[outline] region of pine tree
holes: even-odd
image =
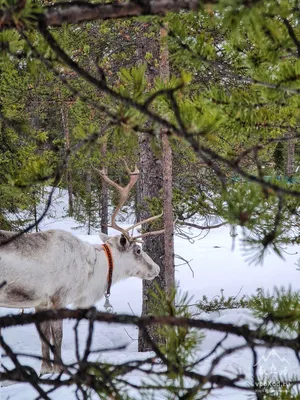
[[[162,156],[157,133],[163,130],[172,134],[172,146],[174,163],[173,202],[180,229],[186,226],[197,226],[202,230],[209,226],[211,217],[217,216],[230,225],[241,227],[247,262],[262,262],[269,248],[280,256],[285,245],[299,242],[299,192],[295,165],[299,162],[299,93],[300,50],[299,5],[296,1],[218,1],[211,3],[204,2],[199,12],[181,12],[167,15],[170,76],[166,84],[157,78],[160,62],[156,43],[158,23],[152,15],[159,11],[148,2],[128,2],[132,8],[129,16],[144,14],[141,20],[123,19],[129,4],[121,2],[110,15],[105,14],[110,4],[103,2],[92,5],[93,10],[103,6],[96,18],[108,21],[89,21],[86,11],[91,5],[87,3],[79,14],[69,12],[72,2],[54,9],[51,3],[46,10],[42,1],[38,11],[32,2],[5,2],[1,12],[2,46],[5,57],[1,61],[1,129],[0,226],[8,229],[12,224],[6,216],[12,211],[33,209],[32,219],[38,199],[34,196],[45,183],[67,187],[69,178],[64,172],[57,174],[62,160],[67,160],[72,172],[72,187],[74,195],[74,215],[88,225],[89,230],[100,225],[99,211],[101,186],[97,177],[91,174],[91,165],[101,165],[101,139],[108,143],[104,163],[121,182],[124,178],[119,167],[121,158],[125,156],[135,163],[138,158],[138,142],[143,142],[141,162],[148,165],[141,180],[144,205],[137,213],[142,214],[147,207],[154,213],[161,209],[161,167],[157,161]],[[275,292],[274,297],[262,292],[248,304],[265,323],[259,332],[259,340],[266,339],[270,321],[279,332],[289,329],[294,335],[299,335],[298,317],[299,297],[291,292]],[[198,398],[203,395],[203,381],[199,380],[190,390],[182,386],[184,359],[174,359],[174,349],[179,340],[186,356],[184,341],[191,331],[177,328],[169,331],[170,340],[156,353],[165,364],[168,378],[174,383],[169,392],[179,390],[175,383],[179,381],[182,398]],[[57,91],[67,101],[71,154],[66,158],[65,134],[60,119],[63,104],[57,104]],[[151,238],[145,246],[159,259],[164,253],[164,244]],[[154,296],[173,315],[177,314],[170,299],[161,300],[159,288]],[[69,18],[70,26],[59,26],[61,12],[64,7],[64,22]],[[192,2],[169,2],[170,10],[177,3],[188,5]],[[79,16],[86,24],[76,26]],[[289,180],[281,178],[282,174],[294,176]],[[99,127],[109,126],[100,136]],[[255,356],[252,338],[248,343]],[[260,395],[256,398],[267,398],[267,394]],[[271,347],[273,341],[264,343]],[[199,218],[206,223],[199,225]],[[253,366],[254,384],[256,372]]]

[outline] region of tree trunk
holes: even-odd
[[[61,103],[61,107],[60,107],[62,123],[64,133],[65,141],[65,147],[67,154],[70,150],[70,137],[69,133],[68,114],[68,110],[64,103],[63,102],[62,97],[60,92],[59,95]],[[73,189],[71,177],[71,172],[69,168],[69,163],[67,160],[66,167],[67,180],[68,200],[68,210],[69,216],[73,216],[74,212],[73,195]]]
[[[142,201],[140,209],[140,215],[141,219],[145,219],[151,216],[147,202],[147,199],[151,199],[159,196],[162,186],[162,182],[161,178],[162,174],[161,162],[155,156],[152,151],[150,137],[146,134],[142,134],[139,139],[140,143],[140,161],[139,165],[140,171],[139,188]],[[156,305],[150,295],[151,291],[157,292],[157,286],[161,288],[164,291],[166,287],[165,273],[164,268],[164,259],[165,253],[163,235],[158,235],[160,236],[145,237],[143,246],[145,251],[149,254],[154,261],[160,266],[161,270],[160,275],[152,281],[143,280],[143,296],[142,315],[155,314]],[[147,351],[151,349],[146,339],[142,330],[139,330],[139,338],[138,351]],[[152,327],[148,330],[152,339],[157,343],[162,343],[163,341],[159,334],[156,327]],[[147,227],[142,227],[147,230]]]
[[[165,252],[164,263],[166,287],[166,293],[170,293],[174,288],[175,284],[174,269],[174,226],[173,219],[174,221],[172,199],[172,151],[169,140],[168,132],[165,128],[161,128],[162,152],[163,187],[163,200],[164,222],[164,240]],[[160,31],[161,41],[160,77],[161,76],[165,83],[169,80],[169,57],[166,39],[167,35],[167,28],[161,27]]]
[[[33,209],[34,219],[35,227],[35,231],[38,232],[38,226],[37,219],[38,221],[37,208],[37,198],[35,190],[33,193],[33,202],[34,200]]]
[[[140,166],[139,194],[141,201],[140,218],[145,219],[151,215],[148,209],[146,199],[160,196],[161,188],[163,191],[164,227],[165,231],[164,235],[150,237],[146,237],[144,241],[144,248],[151,257],[161,268],[160,275],[153,281],[143,281],[143,298],[142,315],[147,315],[156,313],[160,305],[156,303],[153,297],[151,297],[151,292],[157,293],[159,291],[166,294],[170,292],[174,286],[174,262],[173,229],[172,194],[172,154],[166,130],[161,130],[162,149],[163,151],[162,162],[156,158],[151,148],[151,143],[149,135],[145,134],[141,135],[139,140],[140,150]],[[169,75],[168,52],[162,41],[161,54],[161,68],[160,72],[161,76],[164,80],[168,79]],[[157,344],[164,344],[166,339],[160,335],[158,327],[150,327],[148,332],[152,340]],[[149,351],[151,348],[142,330],[139,330],[138,351]],[[166,34],[166,32],[161,32],[161,40]]]
[[[289,139],[287,143],[287,153],[286,164],[285,175],[289,177],[290,177],[294,174],[295,168],[295,140],[293,139]]]
[[[163,174],[163,199],[164,221],[164,245],[165,249],[164,264],[164,269],[166,284],[166,293],[170,294],[175,287],[174,260],[174,221],[172,201],[172,150],[169,141],[168,134],[162,129],[162,142],[163,154],[162,158]]]
[[[102,187],[101,194],[101,232],[107,234],[108,232],[108,186],[106,182],[102,178],[101,183]],[[101,146],[101,155],[103,159],[105,158],[107,150],[107,142],[105,141]],[[102,161],[101,163],[103,168],[106,172],[107,174],[107,169],[104,165]]]
[[[87,219],[88,217],[87,224],[87,234],[89,235],[91,234],[92,222],[92,177],[91,168],[87,166],[85,176],[85,188],[86,186],[85,195],[85,207],[87,214]],[[90,148],[87,154],[87,157],[90,158]]]

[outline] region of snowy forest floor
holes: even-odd
[[[290,287],[294,290],[300,290],[300,273],[296,266],[299,256],[299,246],[288,247],[284,255],[285,261],[274,254],[269,254],[265,259],[263,265],[248,265],[239,241],[239,237],[235,237],[235,247],[232,251],[232,238],[229,233],[229,228],[225,226],[211,232],[205,237],[191,243],[175,236],[175,253],[189,261],[192,271],[187,264],[176,267],[176,279],[182,292],[188,292],[195,302],[205,295],[210,299],[219,294],[222,288],[225,296],[240,296],[255,294],[258,288],[273,291],[274,287]],[[95,354],[95,358],[111,362],[123,362],[127,360],[139,358],[145,356],[137,351],[138,330],[134,327],[98,323],[94,332],[93,347],[106,349],[126,345],[126,350],[105,352],[101,356]],[[114,308],[113,312],[140,315],[142,303],[142,281],[136,278],[130,278],[112,287],[111,302]],[[25,326],[3,330],[3,335],[8,344],[15,350],[19,352],[40,355],[40,342],[35,326]],[[279,349],[274,353],[266,349],[259,352],[259,357],[268,367],[270,363],[278,369],[284,368],[289,377],[300,376],[299,366],[293,353],[284,349]],[[78,229],[78,223],[69,218],[61,218],[61,212],[44,219],[41,229],[61,229],[69,231],[90,243],[102,243],[98,235],[85,235],[83,229]],[[250,381],[252,364],[252,354],[248,349],[225,358],[217,371],[224,371],[228,377],[232,373],[243,372]],[[235,309],[204,314],[200,317],[220,322],[231,322],[239,325],[246,323],[253,324],[254,318],[248,309]],[[0,388],[0,400],[33,400],[38,394],[27,384],[14,384]],[[75,360],[74,347],[74,322],[64,320],[64,333],[62,354],[65,361]],[[209,398],[214,400],[219,398],[234,400],[249,399],[249,394],[227,389],[214,392]],[[199,356],[208,354],[222,336],[218,333],[209,333],[204,339],[199,350]],[[72,388],[65,388],[53,393],[53,399],[72,400],[76,398]],[[80,342],[84,344],[87,331],[87,324],[83,322],[80,325]],[[238,338],[229,335],[223,347],[238,345]],[[39,371],[39,361],[26,357],[25,362]],[[202,366],[200,371],[205,372],[210,366],[209,358]],[[103,304],[105,300],[101,299],[96,305],[98,309],[104,311]],[[2,363],[9,367],[9,361],[2,356]],[[1,309],[1,316],[13,310]],[[132,381],[139,381],[140,377],[132,375]],[[181,260],[176,260],[177,264],[182,264]],[[194,234],[200,233],[194,230]]]

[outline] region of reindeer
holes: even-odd
[[[120,194],[120,198],[112,216],[111,227],[122,233],[114,237],[101,233],[99,235],[104,244],[94,245],[84,242],[70,233],[60,230],[52,230],[35,233],[28,233],[18,236],[14,232],[0,231],[0,281],[8,282],[0,291],[0,306],[11,308],[60,309],[71,304],[76,307],[90,307],[105,294],[109,298],[111,285],[123,279],[133,276],[148,280],[154,279],[160,273],[160,268],[142,249],[137,243],[138,239],[146,235],[156,235],[164,231],[149,232],[133,237],[128,233],[134,228],[144,223],[149,223],[160,216],[154,216],[124,229],[116,224],[117,215],[127,199],[130,191],[138,179],[139,171],[136,167],[132,173],[125,162],[126,169],[130,176],[130,180],[127,186],[123,187],[111,180],[103,170],[95,169],[106,182],[116,188]],[[41,339],[42,359],[40,374],[61,372],[62,321],[50,321],[37,325]],[[54,362],[50,361],[50,342],[53,346]]]

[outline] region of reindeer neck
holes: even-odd
[[[94,293],[93,297],[97,297],[97,301],[106,293],[108,281],[109,267],[108,259],[106,255],[104,250],[101,245],[95,245],[96,255],[97,259],[96,266],[90,281],[90,290]],[[126,269],[122,263],[120,257],[121,257],[116,249],[110,246],[111,251],[113,264],[112,279],[112,285],[118,282],[127,277],[126,272],[128,268]],[[113,293],[113,288],[111,292]]]
[[[121,256],[123,255],[114,247],[113,246],[109,246],[109,251],[111,255],[113,267],[112,272],[112,284],[114,284],[125,278],[130,276],[126,273],[128,269],[126,265],[126,258]],[[107,275],[105,276],[108,276],[110,263],[109,258],[106,254],[106,261]]]

